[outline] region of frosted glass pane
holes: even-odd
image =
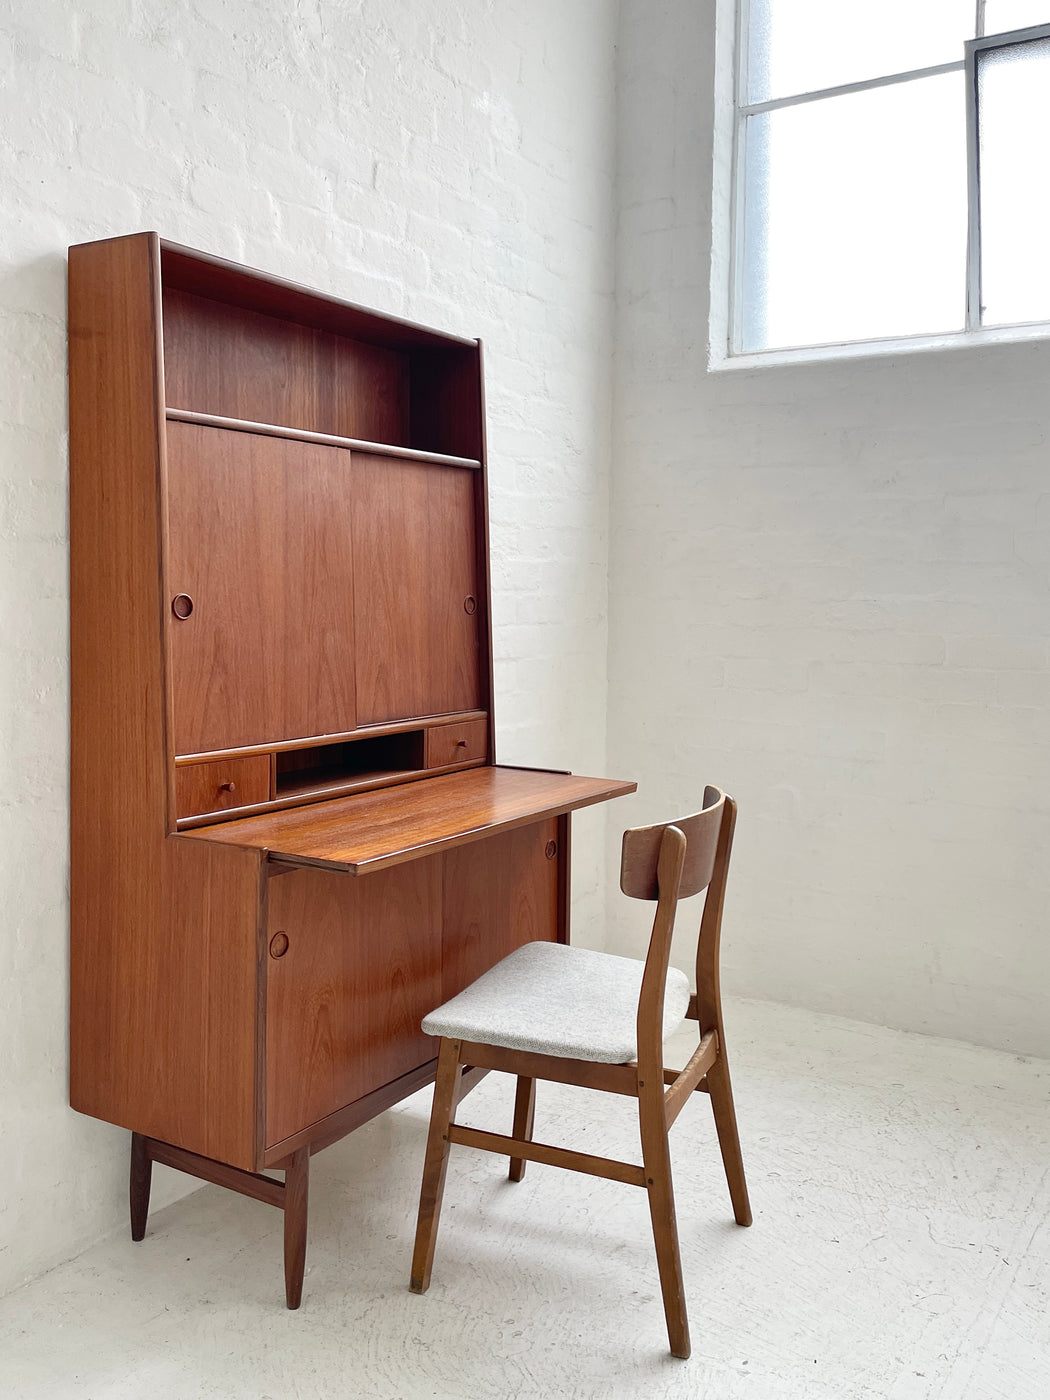
[[[1041,40],[977,53],[978,80],[983,324],[997,324],[1050,319],[1050,194],[1044,158],[1050,127],[1050,40]]]
[[[986,0],[984,32],[989,36],[1016,29],[1050,23],[1050,3],[1046,0]]]
[[[746,120],[742,332],[745,350],[858,340],[960,329],[964,320],[966,228],[966,169],[963,76],[961,71],[754,115]]]
[[[974,37],[976,8],[974,0],[883,0],[879,3],[858,3],[854,0],[751,0],[748,30],[748,101],[757,102],[963,59],[965,41]]]

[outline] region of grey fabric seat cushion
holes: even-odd
[[[422,1027],[425,1033],[564,1057],[618,1063],[633,1061],[637,1056],[636,1015],[644,965],[642,961],[549,942],[531,942],[517,949],[476,981],[423,1019]],[[683,1021],[690,997],[689,979],[679,969],[669,968],[665,996],[663,1033],[665,1040]]]

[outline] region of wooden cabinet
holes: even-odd
[[[474,529],[474,473],[469,469],[425,464],[354,453],[354,516],[353,520],[355,621],[359,630],[356,667],[359,721],[363,724],[383,723],[408,713],[423,716],[475,710],[481,706],[478,608]]]
[[[266,1146],[270,1150],[416,1068],[434,1056],[433,1042],[420,1031],[420,1019],[442,1000],[442,857],[436,856],[357,880],[330,871],[300,869],[272,882],[268,917],[269,951],[266,967]]]
[[[181,816],[202,813],[212,814],[246,806],[268,803],[271,786],[271,764],[269,759],[264,755],[244,758],[230,758],[183,765],[175,770],[177,814]]]
[[[558,864],[559,820],[551,819],[502,834],[483,843],[466,845],[447,854],[443,895],[443,934],[442,989],[437,1004],[453,995],[524,942],[549,938],[558,924],[561,894],[560,875],[564,868]]]
[[[167,428],[167,586],[176,754],[197,754],[355,730],[354,655],[354,589],[351,520],[351,453],[345,449],[173,421]]]
[[[433,1046],[419,1028],[423,1014],[524,940],[567,937],[569,811],[632,789],[632,784],[496,767],[493,738],[486,469],[480,344],[396,320],[138,233],[69,251],[72,650],[71,1101],[74,1107],[132,1130],[132,1231],[145,1230],[151,1161],[162,1161],[284,1208],[288,1305],[297,1306],[305,1258],[308,1156],[433,1077]]]

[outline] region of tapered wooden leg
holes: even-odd
[[[152,1161],[148,1152],[146,1138],[139,1133],[132,1133],[130,1164],[129,1195],[131,1232],[133,1241],[141,1241],[144,1237],[147,1221],[151,1189]]]
[[[643,1093],[639,1101],[642,1153],[670,1350],[675,1357],[687,1359],[691,1349],[682,1273],[662,1090],[661,1084],[654,1094]]]
[[[285,1172],[284,1221],[284,1257],[286,1292],[287,1309],[297,1309],[301,1302],[305,1266],[307,1237],[309,1166],[310,1149],[306,1146],[301,1148],[293,1155]]]
[[[531,1141],[533,1133],[535,1108],[536,1084],[535,1079],[518,1076],[517,1080],[513,1127],[513,1137],[519,1141]],[[509,1180],[514,1181],[521,1181],[525,1173],[526,1159],[510,1157]]]
[[[449,1152],[448,1132],[461,1091],[459,1064],[460,1041],[441,1039],[432,1111],[422,1182],[410,1284],[411,1291],[422,1294],[429,1287]]]
[[[720,1048],[718,1059],[708,1072],[706,1077],[715,1124],[736,1221],[741,1226],[751,1226],[752,1216],[744,1172],[730,1079],[726,1058]]]

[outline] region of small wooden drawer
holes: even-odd
[[[430,768],[441,767],[485,758],[487,749],[487,720],[479,719],[430,727],[427,732],[426,749],[426,766]]]
[[[177,816],[182,818],[267,802],[270,798],[270,759],[268,755],[196,763],[176,767]]]

